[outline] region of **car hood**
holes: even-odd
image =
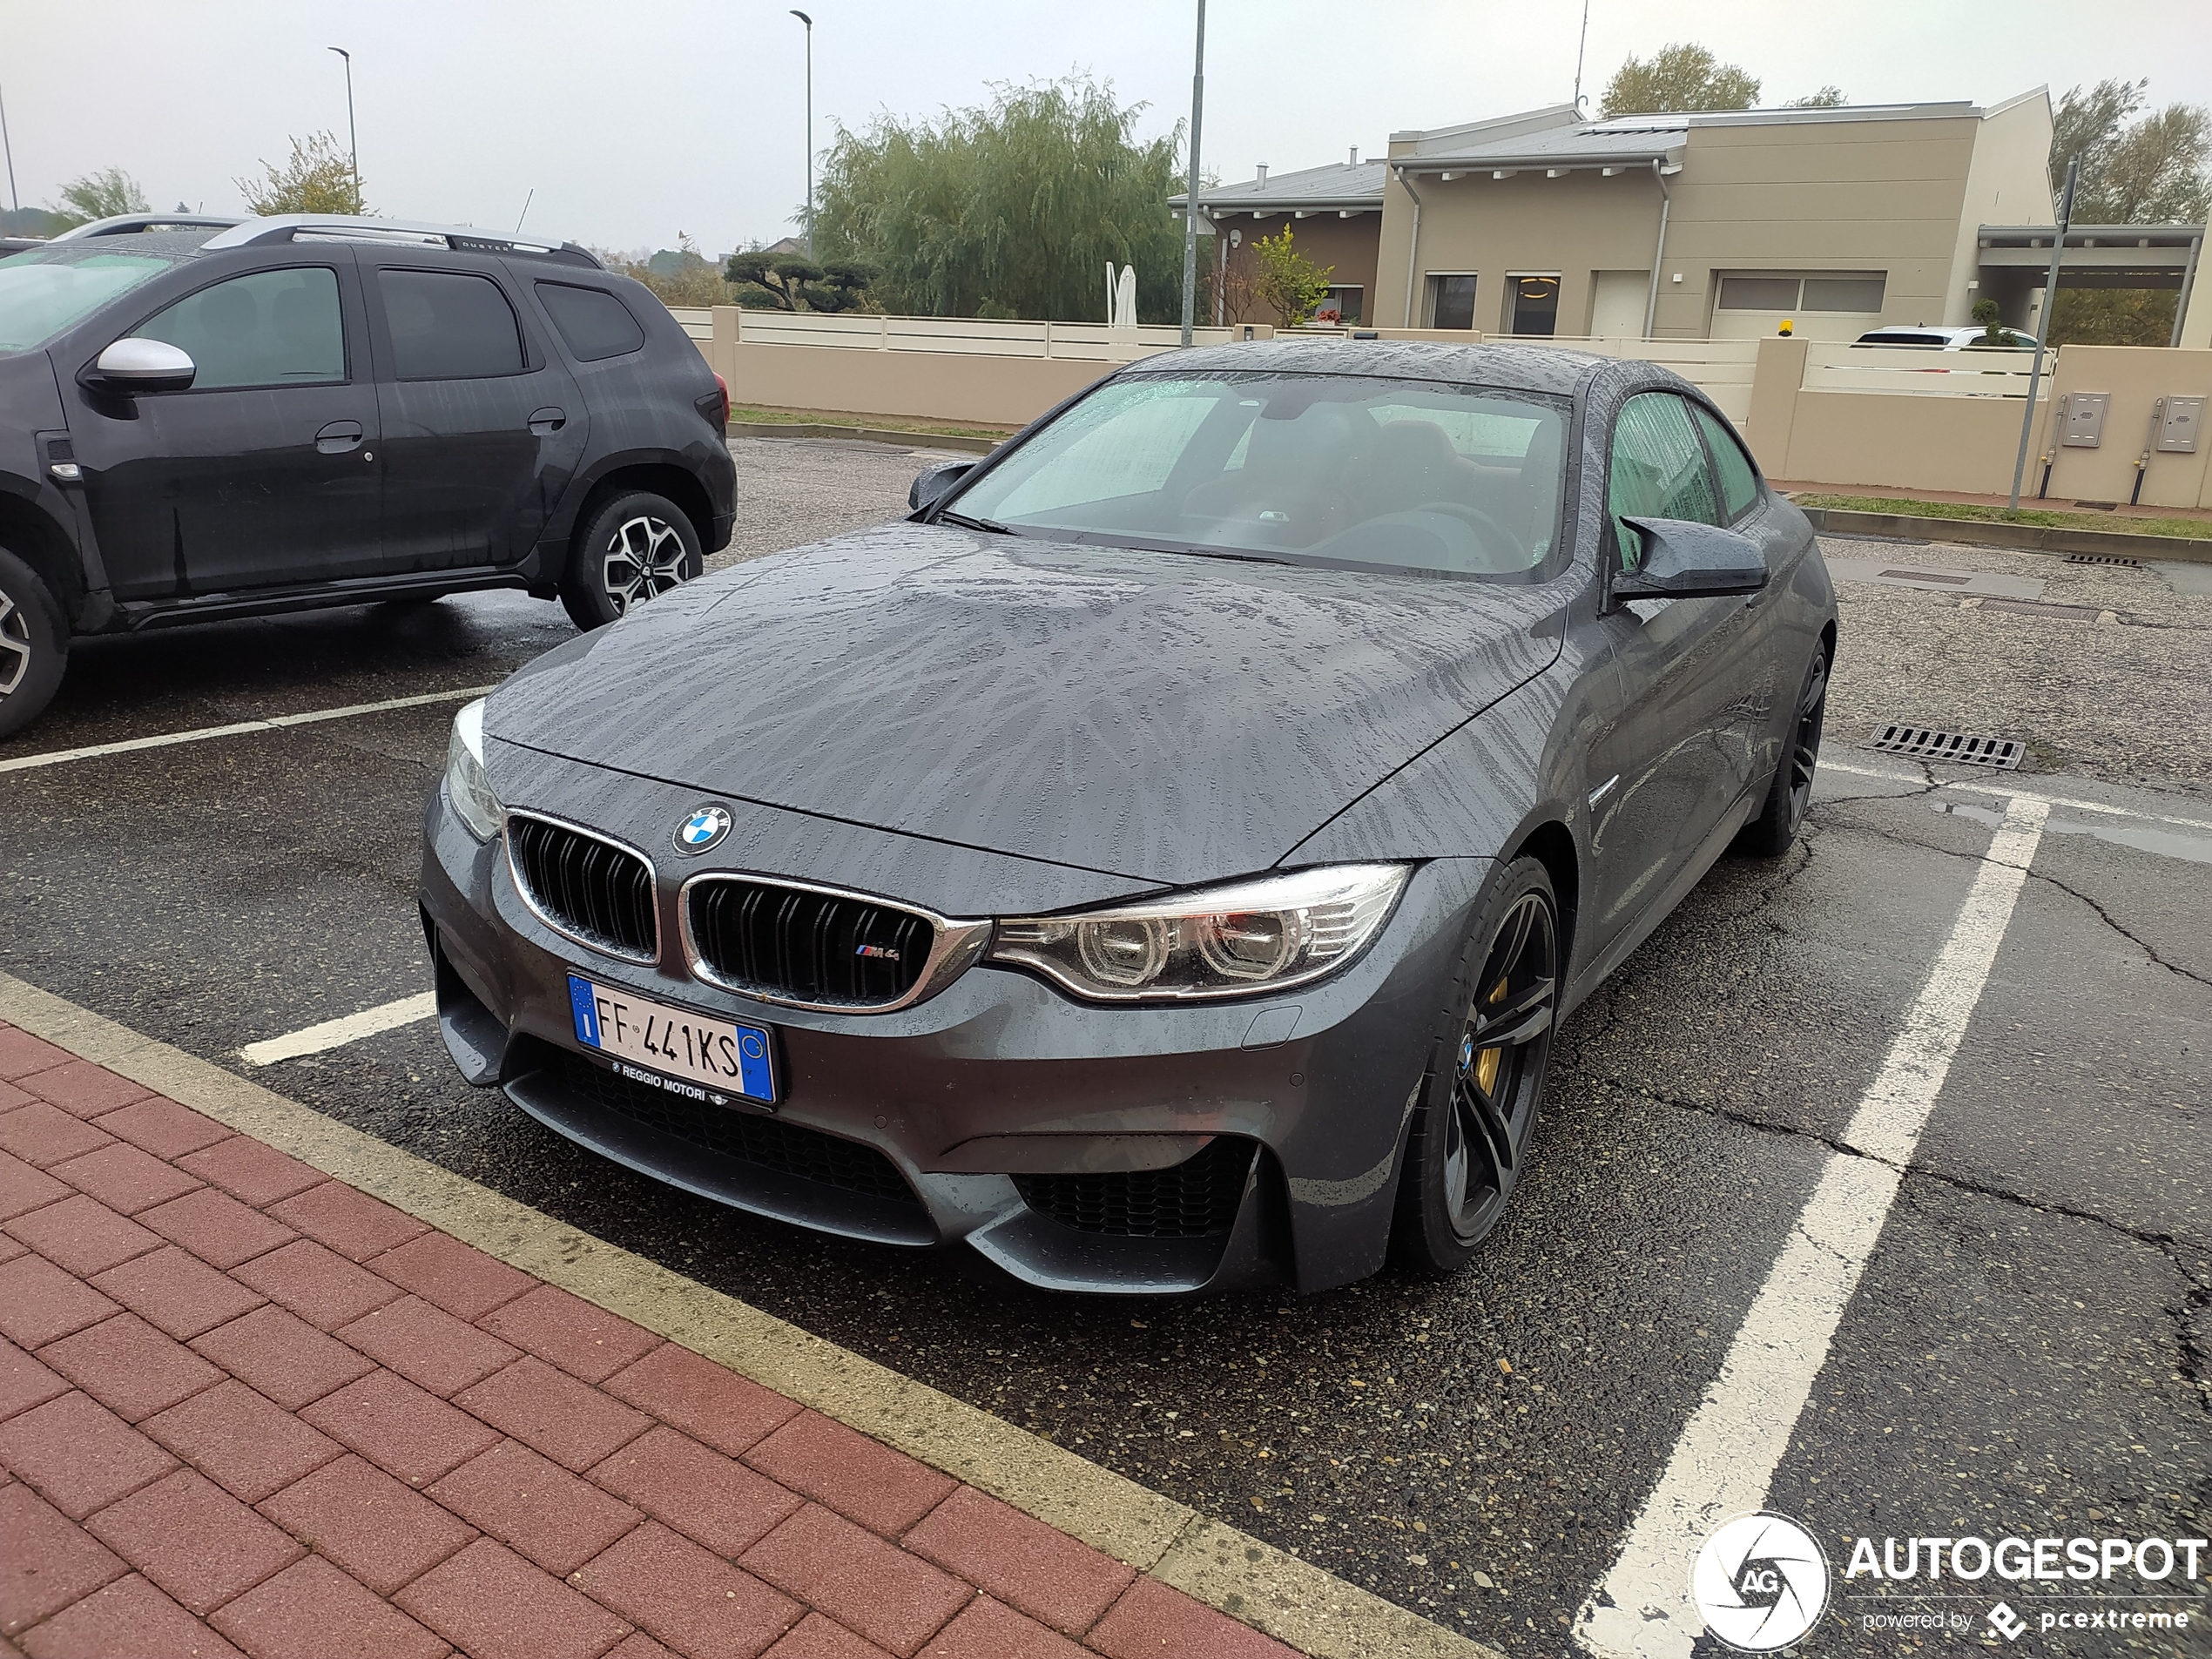
[[[1543,669],[1558,651],[1563,588],[1279,565],[1062,543],[899,522],[736,567],[687,585],[541,659],[493,695],[485,727],[496,739],[682,786],[734,805],[750,802],[1170,886],[1262,870],[1422,750]]]

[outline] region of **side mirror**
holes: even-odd
[[[950,492],[978,463],[969,461],[941,463],[922,470],[910,487],[908,500],[910,509],[917,512],[927,510]]]
[[[1635,570],[1612,577],[1610,590],[1615,599],[1692,597],[1750,595],[1763,590],[1769,580],[1768,566],[1757,544],[1746,536],[1727,529],[1695,522],[1658,518],[1626,517],[1622,521],[1642,534],[1644,555]]]
[[[125,394],[177,391],[189,388],[196,375],[196,364],[184,350],[165,342],[138,337],[127,337],[113,342],[101,353],[86,379],[100,389]]]

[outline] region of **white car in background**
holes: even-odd
[[[1910,327],[1885,327],[1862,334],[1854,343],[1859,345],[1916,347],[1932,349],[1958,350],[1978,347],[1995,349],[1985,343],[1986,330],[1979,325],[1931,327],[1916,325]],[[2032,334],[2007,327],[2000,329],[2007,347],[2033,347],[2035,341]]]

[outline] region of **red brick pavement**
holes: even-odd
[[[422,1224],[275,1150],[3,1023],[0,1031],[0,1658],[320,1659],[357,1654],[398,1659],[1286,1659],[1292,1650],[975,1489]]]

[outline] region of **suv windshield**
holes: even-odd
[[[172,261],[165,257],[65,247],[34,250],[0,260],[0,353],[30,350],[41,347],[81,317],[170,267]]]
[[[953,499],[950,517],[1022,533],[1302,563],[1504,577],[1540,567],[1554,543],[1561,496],[1565,411],[1547,401],[1474,388],[1377,377],[1267,374],[1134,376],[1103,386],[990,468]]]

